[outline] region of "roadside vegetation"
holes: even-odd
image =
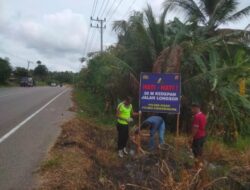
[[[192,102],[200,102],[203,110],[208,116],[208,124],[207,129],[210,135],[221,137],[228,143],[236,143],[239,137],[249,137],[250,133],[250,99],[249,94],[250,60],[250,33],[246,25],[246,30],[226,29],[219,28],[223,24],[233,22],[240,22],[240,19],[250,14],[250,6],[249,6],[238,12],[238,1],[212,1],[200,0],[198,5],[193,1],[172,1],[166,0],[163,6],[163,11],[158,19],[149,4],[142,12],[135,12],[126,20],[115,21],[113,25],[113,29],[117,34],[118,42],[115,46],[110,46],[104,53],[100,54],[91,55],[87,62],[87,67],[81,70],[79,82],[79,86],[92,93],[104,98],[105,104],[107,105],[103,111],[114,110],[117,104],[125,95],[131,95],[134,99],[134,107],[136,108],[138,103],[139,81],[140,72],[177,73],[181,73],[182,83],[181,126],[182,132],[187,132],[190,128],[191,114],[189,109]],[[186,19],[183,21],[179,19],[177,13],[174,19],[166,23],[166,19],[169,12],[177,9],[186,14]],[[239,89],[239,85],[242,80],[246,80],[245,93],[241,94]],[[166,116],[169,126],[174,130],[176,125],[171,116]]]
[[[245,190],[250,188],[250,88],[250,33],[247,26],[245,30],[227,29],[222,29],[221,25],[226,23],[235,22],[246,16],[250,16],[250,6],[238,11],[238,0],[223,1],[217,0],[184,1],[174,0],[166,0],[163,5],[163,11],[157,18],[149,4],[142,12],[133,12],[127,20],[115,21],[112,29],[116,32],[118,41],[116,45],[111,46],[103,53],[92,54],[86,59],[87,67],[82,69],[77,79],[78,83],[73,95],[76,105],[72,110],[77,111],[78,117],[62,126],[62,133],[51,151],[48,159],[41,168],[42,180],[41,189],[124,189],[215,190],[236,190],[241,189]],[[172,73],[181,73],[182,78],[181,125],[181,137],[175,137],[176,117],[169,115],[164,116],[168,129],[166,139],[167,145],[150,154],[131,156],[119,160],[116,154],[116,132],[114,115],[117,104],[127,95],[132,95],[134,108],[138,108],[139,77],[141,72]],[[200,102],[203,112],[207,114],[208,120],[207,130],[208,136],[205,146],[203,167],[197,166],[194,161],[188,142],[188,137],[191,127],[191,118],[190,106],[192,102]],[[177,9],[181,10],[186,16],[184,21],[178,18],[178,13],[173,20],[166,22],[168,13]],[[245,81],[245,93],[241,92],[239,88],[241,80]],[[147,136],[146,134],[142,136],[142,146],[146,148]],[[129,144],[130,148],[133,148],[133,144]]]
[[[226,189],[230,190],[239,189],[247,189],[249,184],[250,144],[242,141],[244,145],[232,147],[217,139],[209,138],[205,147],[205,154],[204,158],[206,161],[205,166],[201,169],[195,168],[187,137],[184,134],[177,138],[168,131],[166,138],[167,146],[150,154],[129,156],[124,159],[119,159],[116,152],[116,132],[111,113],[110,121],[104,124],[103,113],[97,111],[104,106],[96,95],[90,96],[89,92],[84,93],[77,88],[74,92],[73,97],[75,104],[71,110],[77,112],[76,118],[62,125],[62,132],[54,146],[50,151],[49,155],[40,168],[41,182],[39,189],[45,190],[64,189],[105,189],[109,190],[114,189],[152,189],[168,189],[172,190],[201,189]],[[142,138],[143,147],[146,149],[148,140],[145,134]],[[130,148],[134,148],[133,144],[129,143]]]
[[[36,87],[37,86],[44,86],[49,85],[52,83],[60,84],[61,83],[67,84],[71,84],[75,83],[75,79],[77,75],[75,73],[66,71],[64,72],[49,71],[45,64],[41,64],[43,63],[41,61],[37,61],[37,65],[33,70],[22,67],[17,67],[13,68],[12,66],[9,58],[0,58],[0,87],[3,86],[1,87],[19,86],[20,84],[20,80],[25,77],[32,77],[35,82]]]
[[[2,85],[6,84],[7,79],[10,77],[11,73],[12,70],[8,59],[4,59],[0,58],[0,85]]]

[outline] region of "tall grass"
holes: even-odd
[[[93,120],[98,124],[100,124],[110,126],[114,126],[115,124],[115,113],[105,113],[104,111],[105,107],[105,103],[104,98],[103,98],[86,90],[80,88],[76,88],[74,92],[75,100],[78,106],[78,113],[79,117],[81,117]]]

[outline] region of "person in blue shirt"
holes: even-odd
[[[166,129],[165,123],[162,117],[158,116],[149,116],[142,124],[141,129],[149,129],[150,131],[150,137],[149,146],[150,150],[151,150],[155,148],[154,137],[154,136],[157,132],[159,137],[159,142],[160,144],[164,144],[165,143],[164,141],[165,127]]]

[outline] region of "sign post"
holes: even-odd
[[[176,135],[178,138],[179,134],[179,124],[180,118],[180,114],[178,112],[177,116],[177,120],[176,131]]]
[[[154,73],[141,73],[140,80],[140,102],[139,106],[141,111],[144,112],[166,113],[171,114],[177,114],[177,127],[176,131],[178,137],[179,134],[179,122],[180,106],[181,84],[181,77],[179,73],[168,73],[164,74]]]

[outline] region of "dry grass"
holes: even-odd
[[[72,92],[71,96],[73,104],[73,105],[67,110],[73,112],[77,112],[78,108],[76,101],[76,98],[73,92]]]
[[[111,154],[107,150],[103,149],[103,145],[99,144],[99,146],[95,140],[97,138],[101,138],[102,135],[100,130],[99,132],[95,126],[91,125],[87,122],[78,119],[74,119],[62,125],[62,132],[60,136],[55,145],[50,152],[49,158],[45,161],[40,170],[42,178],[42,183],[39,189],[45,190],[64,189],[96,189],[100,184],[98,183],[99,177],[99,170],[98,163],[102,163],[104,166],[108,166],[115,161],[115,156]]]
[[[208,162],[217,163],[224,165],[231,166],[231,167],[236,166],[246,166],[250,165],[250,150],[246,150],[242,151],[232,148],[230,148],[224,144],[220,142],[216,141],[211,141],[206,143],[205,149],[204,154],[205,152],[205,158]]]
[[[115,140],[116,132],[115,128],[109,128],[102,126],[97,126],[86,120],[76,118],[62,125],[62,132],[56,143],[52,149],[48,158],[43,164],[40,169],[41,177],[41,185],[38,189],[45,190],[51,190],[58,189],[62,190],[75,189],[75,190],[86,189],[92,190],[97,189],[109,190],[116,189],[120,190],[139,189],[180,190],[207,190],[214,189],[215,184],[219,184],[227,179],[225,176],[220,173],[214,177],[210,173],[209,169],[205,166],[202,168],[193,168],[194,163],[190,156],[190,152],[187,137],[181,136],[177,138],[170,136],[167,139],[170,148],[163,149],[152,154],[143,155],[136,157],[128,157],[125,159],[118,159],[115,149],[116,144]],[[228,166],[243,165],[249,165],[250,157],[250,150],[240,153],[227,148],[223,144],[215,142],[207,142],[205,149],[205,159],[210,163],[217,163]]]

